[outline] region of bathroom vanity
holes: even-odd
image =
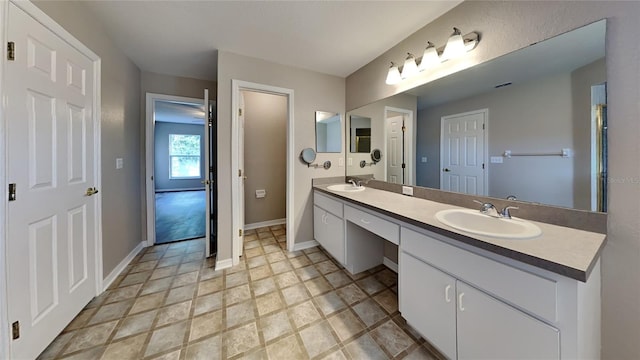
[[[607,235],[537,222],[532,222],[542,230],[542,234],[532,239],[499,238],[466,233],[439,222],[434,215],[440,211],[458,207],[371,188],[356,192],[334,191],[328,189],[328,185],[315,185],[314,190],[314,234],[317,241],[351,273],[358,273],[383,263],[385,240],[398,245],[399,307],[403,318],[426,339],[450,359],[487,358],[577,359],[600,358],[600,254]]]

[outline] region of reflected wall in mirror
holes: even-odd
[[[315,111],[316,131],[316,152],[321,153],[340,153],[342,146],[342,126],[339,113],[320,111]]]
[[[371,134],[370,149],[380,149],[383,156],[380,163],[362,168],[358,165],[364,160],[368,164],[371,160],[370,151],[359,152],[354,149],[352,137],[350,151],[347,152],[346,175],[371,175],[375,179],[383,180],[395,183],[410,184],[415,184],[414,154],[413,139],[414,117],[417,107],[417,97],[409,94],[399,94],[384,100],[368,105],[347,113],[351,120],[355,117],[368,119]],[[353,125],[351,125],[350,133],[353,133]]]
[[[601,112],[606,109],[605,20],[597,22],[547,40],[394,96],[352,111],[372,118],[372,147],[381,147],[386,155],[379,166],[359,170],[350,165],[349,157],[355,154],[347,153],[347,175],[373,174],[376,179],[394,182],[388,165],[393,159],[385,133],[388,126],[385,122],[390,116],[389,108],[411,109],[411,101],[415,104],[415,138],[404,136],[412,159],[405,158],[407,171],[415,170],[414,176],[405,174],[402,183],[500,198],[514,195],[519,200],[593,211],[604,211],[606,188],[606,130],[598,119],[607,118]],[[512,156],[504,156],[508,150]]]
[[[349,131],[350,147],[350,153],[369,153],[371,150],[371,118],[357,115],[349,115],[350,123]]]

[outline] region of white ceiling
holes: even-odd
[[[462,0],[438,1],[179,1],[83,1],[102,21],[106,31],[119,48],[132,59],[141,70],[165,74],[211,80],[217,79],[217,49],[342,77],[346,77],[425,25],[459,4]]]
[[[168,101],[157,100],[155,103],[155,108],[154,119],[158,122],[164,122],[203,125],[204,123],[204,110],[202,104],[194,104],[182,102]]]

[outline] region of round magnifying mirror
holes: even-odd
[[[376,163],[380,161],[382,156],[381,153],[382,152],[378,149],[374,149],[371,153],[371,158],[374,163]]]
[[[316,153],[314,149],[310,148],[307,148],[303,149],[299,157],[303,160],[302,161],[309,165],[310,164],[314,162],[316,158]]]

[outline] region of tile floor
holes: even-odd
[[[164,360],[199,359],[437,359],[427,343],[407,328],[398,311],[396,274],[383,266],[352,276],[318,247],[292,253],[285,251],[286,236],[284,226],[275,226],[246,232],[244,256],[239,265],[223,271],[214,271],[214,260],[204,258],[204,240],[194,240],[147,248],[138,255],[106,292],[93,299],[41,355],[38,359],[160,359]]]

